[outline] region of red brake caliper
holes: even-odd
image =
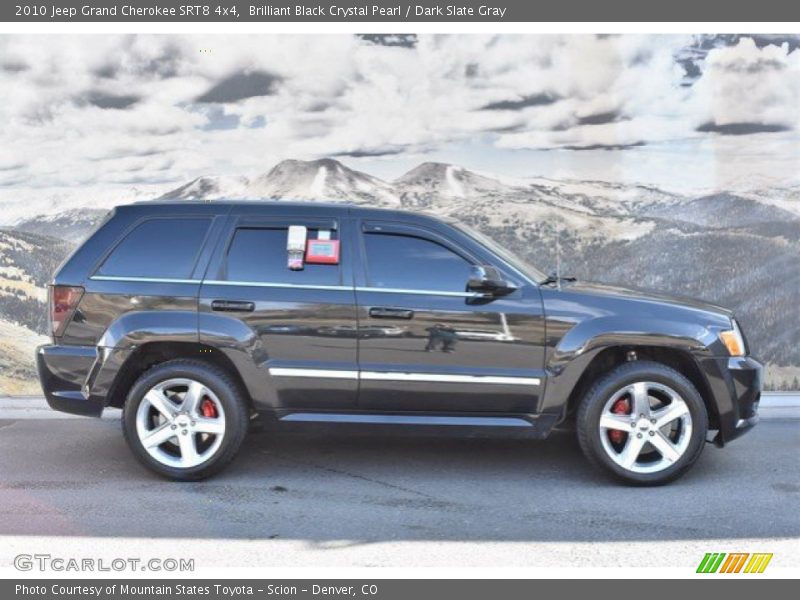
[[[621,398],[615,402],[610,411],[615,414],[630,414],[631,407],[628,398]],[[610,439],[613,443],[618,444],[623,443],[628,434],[626,432],[618,430],[610,430],[608,433]]]
[[[213,402],[209,398],[205,398],[201,404],[201,412],[204,417],[211,418],[217,418],[217,410]]]

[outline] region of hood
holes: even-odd
[[[630,299],[653,302],[718,314],[733,318],[733,310],[692,298],[684,297],[627,287],[590,282],[566,283],[565,288],[574,293],[584,293],[593,295],[615,297],[623,299]]]

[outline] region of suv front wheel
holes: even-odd
[[[238,387],[223,370],[201,361],[189,360],[173,360],[151,368],[140,377],[130,390],[123,412],[123,428],[125,439],[136,457],[146,466],[160,475],[179,480],[197,480],[205,478],[219,471],[234,458],[244,439],[249,424],[246,403]]]
[[[670,367],[652,361],[633,361],[618,367],[598,381],[584,398],[579,408],[577,420],[579,442],[584,453],[591,462],[626,482],[637,485],[660,485],[680,477],[697,461],[703,449],[708,429],[708,416],[703,400],[696,389],[688,379]]]

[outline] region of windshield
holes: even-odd
[[[448,222],[457,229],[474,239],[487,248],[522,274],[537,283],[541,283],[547,279],[546,275],[528,262],[486,235],[455,219],[448,219]]]

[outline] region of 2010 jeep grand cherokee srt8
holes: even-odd
[[[747,344],[730,311],[700,303],[547,277],[515,255],[459,223],[416,213],[317,203],[165,202],[120,206],[61,267],[51,286],[52,343],[38,348],[38,370],[48,402],[54,409],[98,417],[107,405],[123,409],[123,433],[135,456],[150,469],[175,479],[200,479],[220,470],[239,451],[251,417],[259,413],[278,423],[322,423],[369,427],[544,437],[562,422],[575,423],[581,447],[591,462],[621,479],[638,484],[657,484],[676,479],[698,459],[708,436],[720,447],[756,424],[762,367],[748,355]]]

